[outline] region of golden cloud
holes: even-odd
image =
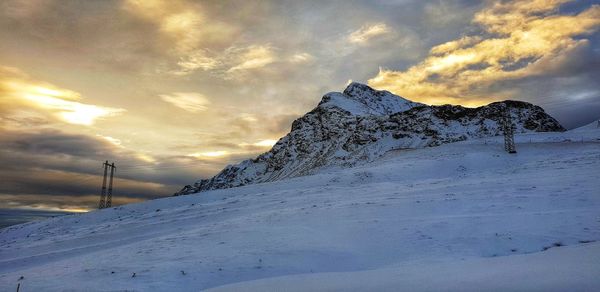
[[[256,45],[245,48],[240,54],[237,55],[237,62],[238,64],[234,66],[227,70],[227,73],[234,73],[237,71],[242,71],[252,69],[260,68],[272,63],[276,60],[274,50],[273,48],[267,45]]]
[[[208,45],[223,44],[231,42],[238,29],[230,24],[210,19],[206,15],[200,4],[176,0],[126,0],[123,5],[123,9],[128,12],[156,25],[159,32],[162,36],[167,38],[167,43],[170,47],[170,53],[180,59],[177,64],[180,68],[169,72],[176,75],[187,75],[196,70],[212,70],[219,64],[217,58],[204,48]]]
[[[579,14],[571,15],[556,15],[559,6],[568,0],[537,0],[529,1],[497,2],[476,14],[473,21],[489,33],[489,37],[468,36],[442,44],[431,49],[430,54],[426,59],[404,71],[396,71],[381,69],[377,76],[369,80],[369,84],[380,89],[386,89],[414,100],[432,104],[457,103],[472,106],[484,104],[492,100],[505,98],[515,91],[496,92],[499,96],[492,96],[484,90],[498,81],[508,80],[545,74],[545,67],[551,66],[554,60],[562,59],[574,50],[587,44],[588,40],[575,37],[591,33],[597,29],[600,24],[600,6],[594,5]]]
[[[304,63],[308,63],[313,61],[315,57],[310,54],[305,52],[302,53],[297,53],[293,55],[289,58],[289,62],[296,64]]]
[[[175,68],[162,69],[158,71],[180,76],[185,76],[199,70],[208,71],[217,76],[227,79],[243,79],[246,71],[262,68],[278,60],[273,46],[266,44],[233,45],[236,36],[240,30],[235,25],[210,18],[200,3],[194,3],[182,0],[126,0],[123,5],[124,10],[138,17],[155,25],[160,35],[164,38],[162,44],[167,46],[169,54],[177,59]],[[288,61],[297,63],[310,61],[312,56],[305,54],[298,54]]]
[[[164,101],[170,103],[175,106],[185,110],[193,113],[206,110],[210,102],[205,96],[199,93],[191,92],[174,92],[176,93],[160,95],[158,96]]]
[[[443,44],[433,47],[430,51],[431,54],[436,55],[442,55],[463,48],[471,46],[481,41],[481,37],[477,36],[466,36],[456,40],[447,42]]]
[[[121,140],[110,136],[106,136],[98,134],[96,134],[96,136],[101,138],[115,146],[121,148],[123,148],[122,142]]]
[[[45,114],[49,114],[54,117],[64,122],[72,124],[89,126],[99,119],[117,115],[125,111],[124,109],[114,108],[81,103],[81,95],[77,92],[66,89],[60,88],[49,83],[34,80],[16,68],[6,67],[0,66],[0,103],[5,110],[10,109],[11,114],[21,115],[17,111],[22,111],[24,108]]]
[[[363,45],[364,44],[371,39],[388,33],[392,30],[384,23],[375,23],[377,24],[366,25],[357,30],[353,32],[348,36],[348,41],[351,43]]]
[[[221,63],[218,59],[209,57],[207,51],[199,49],[186,55],[181,57],[177,63],[179,68],[170,72],[175,75],[187,75],[195,71],[200,69],[205,71],[214,69],[218,67]]]

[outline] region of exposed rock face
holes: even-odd
[[[342,93],[334,92],[326,94],[316,108],[293,122],[290,133],[278,141],[270,151],[235,165],[229,165],[213,178],[200,180],[193,185],[186,186],[175,195],[189,194],[208,190],[229,188],[250,184],[266,182],[310,174],[319,169],[329,166],[351,166],[361,162],[370,161],[393,149],[428,147],[475,138],[502,135],[500,122],[505,107],[509,112],[515,127],[515,133],[556,131],[565,130],[556,120],[544,112],[543,108],[525,102],[515,101],[503,101],[476,108],[449,105],[437,106],[430,106],[410,101],[386,91],[378,91],[360,83],[352,83]]]

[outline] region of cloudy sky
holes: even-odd
[[[0,2],[0,182],[0,207],[75,210],[89,210],[97,204],[103,160],[116,161],[115,204],[165,196],[196,180],[216,173],[225,165],[262,153],[289,130],[292,121],[315,106],[326,91],[341,91],[350,80],[367,83],[376,88],[388,90],[413,100],[431,104],[447,103],[477,106],[504,99],[517,99],[541,105],[569,129],[600,117],[600,1],[539,0],[527,1],[486,1],[464,0],[298,1],[72,0],[4,0]]]

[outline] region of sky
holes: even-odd
[[[326,92],[341,91],[352,80],[427,104],[458,104],[473,107],[504,99],[522,100],[540,105],[569,129],[600,118],[600,1],[541,0],[523,1],[426,0],[336,1],[279,1],[91,0],[2,0],[0,8],[0,208],[21,208],[85,212],[97,206],[102,178],[102,164],[106,159],[117,165],[113,204],[122,204],[167,196],[199,179],[212,176],[225,166],[264,152],[289,131],[292,121],[315,107]]]

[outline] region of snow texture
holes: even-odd
[[[278,181],[155,200],[13,226],[0,230],[0,291],[15,291],[18,282],[22,291],[196,291],[210,289],[217,291],[571,291],[600,291],[600,273],[600,128],[556,133],[525,133],[516,136],[517,154],[506,154],[501,137],[475,138],[434,147],[391,151],[369,163],[350,168],[324,168],[311,175]]]

